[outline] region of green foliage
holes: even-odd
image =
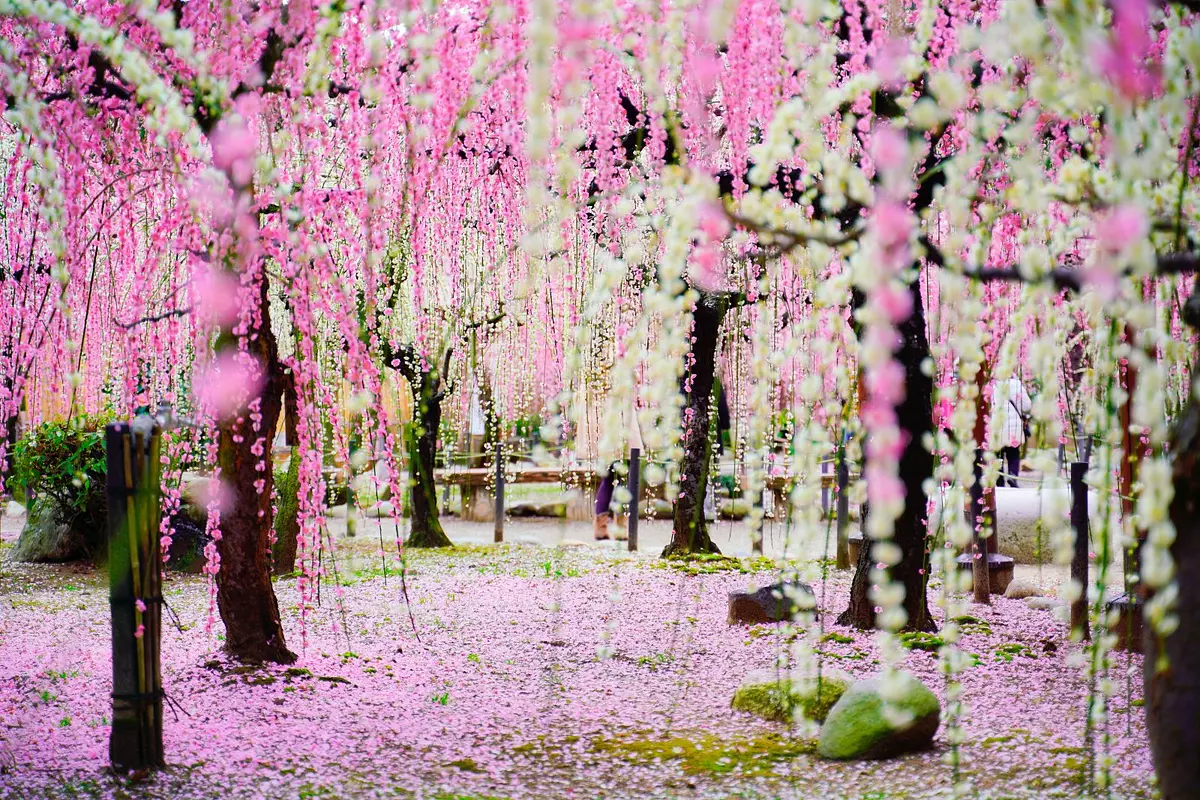
[[[902,632],[898,637],[899,643],[908,650],[919,650],[929,652],[937,652],[944,644],[944,640],[935,634],[918,631]]]
[[[44,498],[50,501],[57,519],[62,523],[93,530],[103,530],[106,511],[104,479],[106,472],[104,429],[108,417],[91,416],[74,418],[71,422],[47,422],[32,430],[18,440],[14,448],[14,468],[11,480],[25,492],[27,506],[31,506],[32,498]]]
[[[1037,658],[1037,655],[1028,646],[1018,643],[1006,643],[997,647],[994,654],[994,661],[1009,663],[1013,661],[1015,657]]]
[[[815,750],[813,741],[779,734],[767,734],[745,739],[732,739],[705,734],[694,737],[678,737],[666,739],[627,736],[601,740],[594,746],[602,753],[623,756],[642,763],[676,761],[686,774],[724,774],[736,772],[744,776],[764,776],[773,773],[777,765],[789,762],[801,755],[812,754]]]
[[[732,707],[772,721],[791,722],[795,717],[797,709],[802,710],[805,718],[822,723],[832,708],[850,685],[840,678],[824,677],[819,681],[796,681],[785,678],[774,681],[742,684],[736,691],[731,702]]]

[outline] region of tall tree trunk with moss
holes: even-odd
[[[439,520],[434,474],[437,446],[445,388],[444,377],[449,368],[452,351],[447,349],[441,368],[430,364],[409,345],[394,347],[389,343],[383,343],[384,363],[402,374],[410,386],[414,401],[414,419],[405,428],[403,436],[409,467],[411,531],[406,543],[410,547],[451,547],[452,543],[446,535]]]
[[[216,578],[218,608],[226,629],[225,651],[241,661],[293,663],[297,656],[287,649],[277,601],[270,578],[270,551],[269,536],[273,523],[272,501],[273,475],[270,455],[271,443],[279,419],[286,376],[279,358],[276,339],[271,327],[266,275],[261,278],[258,301],[261,324],[256,336],[247,342],[247,351],[260,362],[267,378],[259,396],[259,430],[253,430],[246,412],[219,426],[218,457],[222,476],[233,495],[229,508],[222,514],[218,546],[221,562]],[[230,346],[232,337],[226,334],[224,346]],[[261,492],[256,484],[259,480],[264,481]],[[260,471],[259,466],[265,459],[266,467]]]
[[[407,426],[404,437],[409,460],[411,500],[411,531],[406,543],[409,547],[451,547],[452,543],[446,535],[440,522],[434,477],[436,450],[441,417],[441,394],[430,389],[437,384],[427,375],[422,390],[416,393],[416,407],[413,422]]]
[[[720,329],[728,301],[724,295],[701,294],[693,313],[692,344],[692,360],[685,375],[690,384],[684,411],[684,455],[680,471],[680,493],[674,504],[672,539],[662,553],[663,557],[700,553],[720,553],[719,549],[709,536],[704,515],[704,504],[713,447],[710,431],[710,419],[715,378],[715,358]]]
[[[903,584],[905,590],[904,607],[907,614],[906,630],[933,631],[937,629],[927,604],[927,589],[929,560],[927,550],[928,517],[924,481],[933,474],[934,458],[925,445],[926,436],[933,431],[932,407],[933,379],[922,367],[930,352],[919,280],[914,280],[910,286],[913,308],[912,315],[897,328],[902,341],[895,357],[905,369],[905,398],[897,407],[898,424],[906,439],[898,470],[905,489],[904,509],[895,524],[893,541],[901,548],[902,560],[889,571],[893,579]],[[864,518],[864,537],[851,589],[850,604],[837,623],[867,630],[874,626],[874,604],[870,598],[871,574],[875,565],[870,553],[870,541],[866,538]]]

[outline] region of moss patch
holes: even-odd
[[[655,738],[640,738],[635,735],[603,739],[596,743],[595,748],[602,753],[617,755],[644,762],[677,762],[683,771],[690,775],[738,773],[745,776],[762,776],[772,774],[778,764],[790,761],[798,756],[815,754],[817,743],[808,739],[794,738],[779,734],[765,734],[757,737],[741,739],[724,739],[709,735],[663,739]]]
[[[937,652],[944,644],[944,640],[935,634],[917,631],[901,633],[898,637],[899,642],[905,649],[932,652]]]
[[[716,554],[695,553],[677,555],[649,562],[650,568],[663,569],[670,569],[690,575],[711,574],[727,572],[736,572],[744,574],[767,572],[775,569],[776,565],[773,560],[762,556],[754,558],[737,558]]]
[[[849,686],[846,682],[836,678],[826,677],[821,680],[819,686],[815,681],[802,682],[784,678],[776,681],[747,683],[737,689],[730,704],[735,709],[747,712],[771,721],[792,722],[798,709],[802,710],[805,718],[823,723],[829,711]]]

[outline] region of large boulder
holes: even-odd
[[[18,561],[34,563],[58,563],[94,557],[103,553],[105,542],[104,530],[94,531],[62,521],[58,514],[56,505],[47,499],[40,497],[29,511],[25,524],[13,549],[12,558]]]
[[[797,581],[791,584],[779,582],[761,588],[753,592],[737,591],[728,593],[728,624],[760,624],[791,620],[794,613],[800,609],[798,604],[806,605],[811,608],[815,606],[815,596],[810,586],[802,582]]]
[[[750,713],[770,721],[791,722],[796,719],[801,710],[805,718],[819,723],[824,722],[830,710],[849,687],[850,681],[846,676],[824,674],[819,682],[812,678],[804,679],[787,675],[776,671],[765,671],[750,674],[734,693],[731,704],[734,709]]]
[[[937,697],[921,682],[907,673],[898,673],[901,684],[900,696],[892,700],[892,708],[907,717],[907,721],[897,726],[886,712],[883,694],[882,676],[858,682],[845,692],[829,712],[820,732],[818,750],[822,757],[830,759],[880,759],[929,748],[940,723],[940,706]]]

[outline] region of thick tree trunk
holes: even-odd
[[[218,455],[222,476],[232,492],[232,504],[221,515],[220,568],[217,574],[218,609],[226,629],[225,652],[242,661],[292,663],[297,657],[286,646],[277,601],[271,584],[269,534],[273,523],[272,504],[273,475],[270,452],[281,409],[285,376],[278,356],[276,339],[271,328],[266,279],[264,275],[260,292],[261,327],[256,338],[248,343],[249,352],[263,363],[267,378],[260,396],[261,418],[257,432],[252,429],[248,412],[220,425]],[[261,478],[265,483],[261,491],[255,485]],[[266,468],[259,472],[257,466],[264,461]]]
[[[1170,518],[1176,530],[1176,539],[1171,549],[1176,568],[1178,599],[1175,611],[1180,625],[1161,647],[1149,624],[1144,626],[1144,693],[1148,733],[1162,800],[1182,800],[1195,797],[1200,783],[1200,670],[1200,404],[1193,397],[1176,428],[1172,443],[1174,496],[1170,509]],[[1185,316],[1193,327],[1200,328],[1200,293],[1199,289],[1192,293]],[[1193,376],[1200,372],[1199,362],[1193,370]]]
[[[914,280],[910,287],[913,309],[911,316],[898,327],[902,345],[896,355],[905,370],[905,397],[897,409],[899,425],[907,439],[899,465],[899,472],[905,488],[905,508],[895,524],[893,541],[901,548],[902,560],[890,570],[893,580],[902,583],[905,589],[904,607],[907,613],[906,630],[935,631],[936,626],[928,607],[926,593],[928,574],[927,531],[928,527],[927,500],[923,483],[934,471],[934,455],[925,448],[924,437],[933,430],[932,409],[933,378],[923,372],[922,365],[930,353],[919,281]],[[866,535],[852,586],[850,606],[838,619],[839,623],[865,629],[873,625],[872,605],[869,598],[871,560]]]
[[[427,374],[422,381],[422,389],[416,393],[415,419],[405,431],[405,441],[409,459],[411,498],[411,531],[406,543],[409,547],[453,547],[452,543],[444,532],[439,518],[434,477],[436,449],[441,416],[441,396],[437,389],[438,382]]]
[[[672,539],[662,553],[663,557],[700,553],[720,553],[719,549],[709,537],[703,511],[712,451],[710,432],[710,413],[715,377],[715,353],[726,302],[722,297],[702,294],[693,314],[693,360],[687,373],[690,380],[684,412],[684,454],[680,477],[680,494],[674,506]]]

